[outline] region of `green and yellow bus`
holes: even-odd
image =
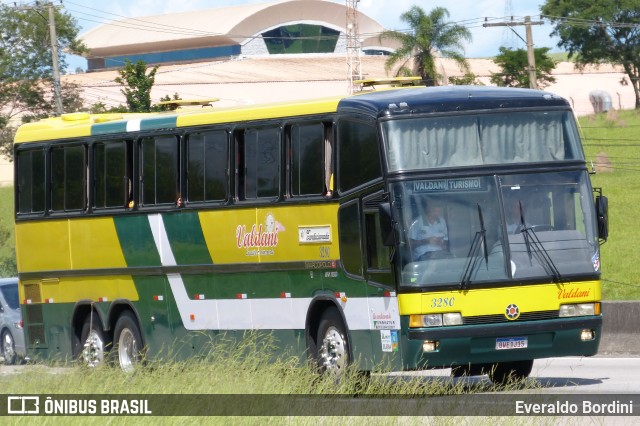
[[[529,375],[534,358],[596,354],[601,332],[600,240],[607,237],[607,198],[594,193],[573,112],[565,99],[542,91],[481,87],[412,88],[365,92],[351,97],[231,108],[198,108],[146,114],[69,114],[21,126],[15,137],[15,230],[20,289],[28,355],[36,359],[78,359],[89,365],[100,364],[110,350],[124,369],[133,369],[142,357],[163,360],[167,353],[184,358],[200,354],[208,342],[220,335],[236,337],[258,330],[276,339],[280,348],[315,360],[322,370],[340,371],[351,362],[364,372],[383,367],[398,370],[451,367],[455,373],[489,373],[494,382]]]

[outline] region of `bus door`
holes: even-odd
[[[381,222],[380,204],[385,201],[381,191],[363,199],[364,236],[363,241],[364,265],[364,275],[369,287],[369,309],[372,332],[372,349],[375,365],[387,367],[391,365],[395,368],[401,368],[399,337],[400,339],[400,327],[399,312],[393,274],[391,266],[391,258],[394,249],[383,241],[384,235]]]

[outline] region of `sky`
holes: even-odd
[[[492,23],[508,21],[513,15],[515,22],[522,22],[525,16],[531,16],[532,21],[539,21],[540,6],[545,0],[430,0],[360,0],[357,10],[371,17],[387,29],[404,30],[409,27],[400,20],[400,15],[415,5],[422,7],[427,13],[436,7],[445,7],[449,12],[449,21],[465,26],[472,32],[473,41],[465,46],[466,56],[470,58],[491,57],[499,53],[499,47],[526,48],[525,26],[512,27],[514,31],[506,27],[482,27],[485,17]],[[146,16],[214,8],[253,3],[267,3],[267,0],[107,0],[100,2],[86,2],[86,0],[62,0],[65,10],[76,18],[81,29],[80,34],[102,24],[127,17],[139,18]],[[556,38],[551,38],[552,27],[547,24],[532,26],[535,47],[549,47],[553,51],[558,51]],[[86,60],[68,55],[69,71],[79,67],[86,69]],[[18,1],[17,5],[30,5],[35,1]],[[1,0],[11,5],[14,1]],[[341,4],[345,1],[330,0]]]

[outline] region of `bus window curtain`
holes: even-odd
[[[529,112],[514,114],[498,114],[474,116],[442,117],[419,120],[401,120],[390,122],[385,130],[389,148],[389,160],[390,170],[413,170],[427,168],[455,167],[473,165],[552,161],[565,159],[562,120],[559,116],[560,112]]]

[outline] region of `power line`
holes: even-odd
[[[490,27],[505,26],[511,28],[514,26],[520,26],[524,25],[526,30],[526,37],[527,53],[530,89],[538,89],[536,71],[535,62],[534,47],[531,26],[534,25],[541,25],[545,22],[539,21],[531,21],[530,15],[525,17],[523,22],[516,22],[512,21],[510,22],[488,23],[483,24],[483,27]]]

